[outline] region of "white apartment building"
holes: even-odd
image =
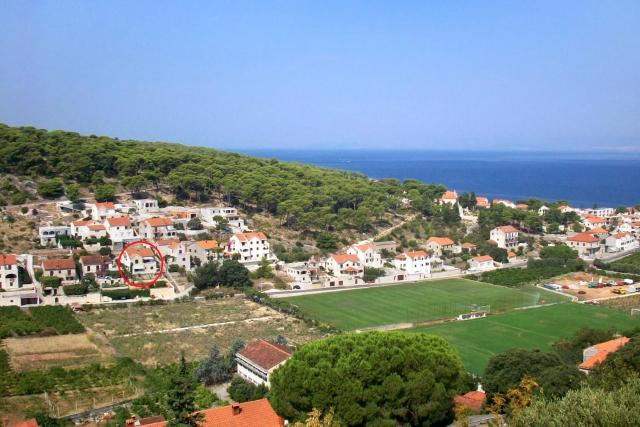
[[[345,276],[361,276],[364,272],[364,267],[356,255],[343,253],[341,254],[330,254],[324,261],[324,267],[325,271],[336,277]]]
[[[169,239],[167,240],[160,240],[156,241],[156,244],[165,261],[165,271],[168,271],[170,265],[174,264],[188,271],[191,269],[191,264],[189,247],[192,243],[185,241],[181,241],[178,239]]]
[[[173,223],[169,218],[151,217],[153,218],[148,218],[141,221],[139,227],[139,234],[143,239],[152,240],[170,239],[177,238],[177,233],[173,225]]]
[[[228,243],[228,252],[232,254],[239,254],[239,261],[242,263],[253,263],[258,262],[265,258],[270,261],[275,260],[275,256],[271,252],[269,243],[263,232],[246,232],[244,233],[235,233],[230,239]]]
[[[499,248],[510,249],[516,248],[518,245],[518,240],[519,230],[512,226],[508,225],[494,228],[490,232],[490,239],[496,242],[496,243]]]
[[[638,247],[638,240],[630,233],[616,233],[609,236],[605,239],[605,244],[607,252],[617,252],[630,250]]]
[[[105,219],[110,216],[116,216],[116,208],[114,203],[110,202],[103,202],[101,203],[95,203],[91,208],[91,213],[92,219],[96,221],[100,221]]]
[[[137,211],[142,213],[155,212],[159,211],[158,201],[154,199],[145,199],[137,199],[132,201],[136,207]]]
[[[43,226],[39,228],[39,234],[40,242],[41,246],[56,246],[56,238],[59,236],[71,236],[71,226]]]
[[[291,357],[292,353],[286,346],[279,345],[265,340],[258,340],[247,345],[240,351],[235,356],[237,364],[237,373],[246,380],[256,385],[261,385],[270,386],[270,374],[277,368],[283,364]]]
[[[377,268],[381,268],[383,265],[381,254],[377,251],[376,247],[373,243],[369,242],[358,244],[350,246],[347,250],[347,254],[356,255],[359,260],[363,266],[368,267]]]
[[[222,257],[222,252],[223,248],[219,246],[218,242],[215,240],[198,240],[200,241],[191,242],[189,248],[189,252],[192,259],[197,258],[200,262],[200,264],[205,264],[209,262],[215,261],[219,261]]]
[[[154,255],[154,251],[148,247],[140,245],[134,245],[126,249],[122,255],[121,262],[132,274],[157,274],[158,270],[158,263]]]
[[[238,232],[242,232],[247,230],[244,220],[239,216],[236,208],[232,207],[208,207],[204,208],[201,208],[200,213],[202,221],[214,227],[218,225],[217,217],[220,217],[227,221],[229,227],[233,230]]]
[[[430,258],[426,251],[419,250],[421,251],[411,251],[400,254],[395,257],[393,263],[395,268],[405,272],[410,275],[413,274],[419,274],[428,275],[432,273],[432,268],[435,270],[442,266],[442,261],[437,258]]]

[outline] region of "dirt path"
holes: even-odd
[[[421,213],[416,213],[405,219],[398,224],[383,230],[376,234],[373,239],[377,239],[383,236],[392,232],[406,223],[411,221],[418,217]]]
[[[161,330],[153,331],[149,331],[138,333],[125,334],[119,335],[114,335],[110,336],[111,338],[122,337],[128,337],[149,335],[167,333],[185,331],[195,329],[204,329],[212,327],[231,325],[235,324],[244,323],[248,323],[279,319],[284,317],[282,314],[277,316],[267,316],[252,318],[236,321],[231,321],[214,323],[204,324],[182,327]]]

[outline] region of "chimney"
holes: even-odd
[[[232,413],[235,417],[235,415],[239,415],[241,411],[241,408],[239,403],[234,403],[231,405],[232,411]]]

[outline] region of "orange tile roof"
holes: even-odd
[[[108,222],[110,226],[130,226],[131,224],[130,218],[125,216],[121,216],[123,217],[108,217],[106,221]]]
[[[476,205],[482,207],[487,206],[489,205],[489,201],[488,198],[479,196],[477,196],[476,199]]]
[[[597,365],[603,362],[607,358],[609,354],[615,352],[625,345],[629,342],[629,338],[625,337],[620,337],[615,339],[600,343],[593,346],[597,351],[595,355],[582,362],[579,366],[580,369],[588,370],[593,369]]]
[[[80,257],[80,260],[81,264],[86,265],[102,265],[106,263],[108,264],[111,260],[109,256],[95,255],[86,255],[88,256],[84,256]]]
[[[467,242],[463,243],[462,242],[461,248],[466,249],[472,249],[478,247],[475,244]]]
[[[219,247],[218,242],[215,240],[202,240],[194,242],[203,249],[207,250],[218,249]]]
[[[503,226],[497,227],[497,228],[504,233],[516,233],[520,231],[516,228],[510,225],[505,225],[507,226]]]
[[[350,261],[354,263],[360,262],[359,261],[356,255],[348,254],[331,254],[331,256],[338,264],[342,264],[349,261]]]
[[[109,209],[115,209],[115,206],[113,202],[103,202],[99,203],[97,203],[94,205],[98,208]]]
[[[252,240],[250,239],[266,240],[266,236],[261,232],[247,232],[243,233],[236,233],[235,235],[239,240],[243,241]]]
[[[93,221],[91,220],[79,220],[72,222],[72,224],[77,227],[84,226],[86,226],[93,223]]]
[[[455,191],[449,191],[449,190],[445,192],[441,197],[442,200],[457,200],[457,195]]]
[[[405,253],[409,258],[428,257],[428,253],[425,251],[410,251]]]
[[[264,340],[259,340],[248,344],[237,354],[249,360],[253,363],[267,371],[273,368],[288,359],[292,354],[291,350],[287,347]]]
[[[14,265],[18,264],[17,263],[16,255],[8,255],[0,254],[0,266]]]
[[[515,253],[511,251],[510,250],[507,254],[507,255],[510,259],[511,257],[515,257],[517,256],[516,253]]]
[[[153,257],[155,252],[151,249],[147,247],[136,247],[132,246],[126,250],[127,254],[131,257],[137,256],[144,257]]]
[[[486,399],[486,394],[482,391],[472,391],[462,395],[458,395],[454,397],[454,404],[466,407],[474,411],[480,411]]]
[[[626,232],[620,232],[622,233],[617,233],[613,235],[614,238],[619,239],[629,236],[631,236],[631,234]]]
[[[173,248],[174,248],[180,243],[180,239],[160,239],[155,242],[159,246],[167,246]]]
[[[588,221],[594,224],[597,223],[603,223],[607,221],[603,218],[595,216],[589,216],[585,218]]]
[[[431,237],[427,240],[427,244],[428,243],[434,242],[442,246],[447,246],[455,244],[454,243],[454,241],[447,237],[437,237],[433,236],[435,237]]]
[[[579,233],[572,236],[567,239],[568,241],[577,242],[592,243],[596,243],[600,241],[599,238],[598,238],[593,235],[589,233],[583,232],[585,233]]]
[[[75,269],[75,264],[74,259],[70,258],[68,259],[48,259],[43,261],[42,264],[44,270],[60,270]]]
[[[96,231],[105,230],[105,229],[104,225],[100,224],[89,224],[87,227],[92,231]]]
[[[477,256],[473,258],[474,261],[479,262],[493,261],[493,259],[491,256],[487,255],[480,255],[482,256]]]
[[[364,252],[370,249],[373,250],[375,250],[375,245],[372,243],[363,243],[365,244],[356,245],[355,247],[361,251]]]
[[[36,419],[34,418],[30,418],[32,419],[28,419],[20,423],[13,425],[13,427],[37,427],[39,426]]]
[[[167,226],[172,225],[172,221],[169,219],[165,218],[153,217],[154,218],[149,218],[144,220],[145,223],[152,227],[156,227]]]
[[[607,230],[604,229],[600,227],[594,227],[593,229],[589,230],[589,233],[594,234],[598,234],[607,233]]]

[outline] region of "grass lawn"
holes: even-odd
[[[430,333],[443,337],[459,351],[467,370],[482,374],[490,357],[494,354],[513,348],[535,348],[549,351],[552,343],[561,338],[569,336],[582,327],[589,327],[599,329],[612,329],[619,331],[635,326],[640,326],[640,317],[633,318],[627,314],[610,308],[570,303],[516,311],[475,320],[448,323],[411,329],[411,331]]]
[[[554,302],[567,301],[565,297],[532,287],[524,288],[510,288],[464,279],[446,279],[436,281],[343,291],[337,291],[286,298],[293,304],[297,305],[309,315],[323,321],[345,330],[349,330],[402,323],[409,323],[446,318],[471,311],[470,305],[484,306],[489,304],[492,312],[503,312],[514,308]]]

